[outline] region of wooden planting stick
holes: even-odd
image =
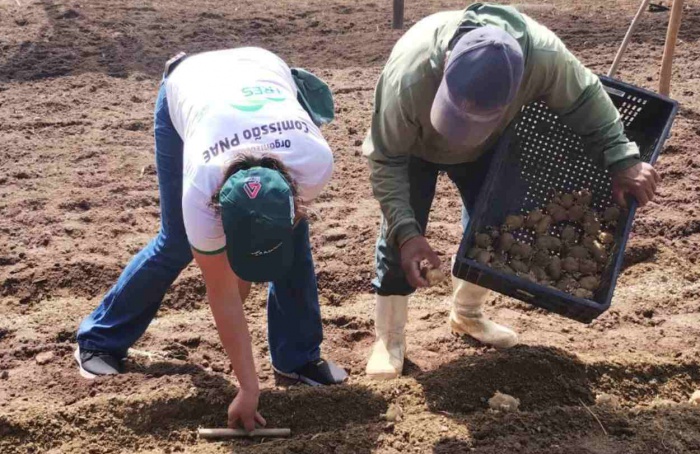
[[[672,72],[672,63],[679,29],[681,20],[683,5],[683,0],[673,0],[670,19],[667,31],[666,40],[662,61],[661,68],[659,91],[662,95],[668,96],[670,93],[670,88]]]
[[[283,438],[291,436],[291,429],[287,428],[260,428],[256,429],[251,432],[248,432],[243,429],[215,428],[199,428],[198,433],[199,437],[205,439],[218,439],[239,438],[243,437],[247,438],[258,437]]]
[[[644,11],[648,6],[651,0],[642,0],[639,8],[631,23],[620,47],[608,72],[608,77],[614,77],[618,66],[622,58],[622,56],[626,50],[632,35]]]

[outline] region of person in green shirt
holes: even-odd
[[[488,168],[495,144],[522,107],[532,102],[542,101],[582,138],[586,151],[600,166],[609,169],[613,178],[613,198],[624,206],[626,194],[633,195],[642,206],[654,197],[659,177],[651,165],[640,161],[638,146],[626,138],[620,116],[596,76],[575,58],[553,32],[512,7],[477,3],[463,10],[437,13],[417,22],[396,44],[377,83],[371,127],[363,144],[363,153],[369,160],[372,191],[380,205],[383,217],[376,249],[376,278],[372,281],[377,295],[375,320],[376,340],[365,370],[373,378],[392,378],[401,374],[406,347],[405,336],[409,295],[417,288],[429,285],[420,270],[423,260],[436,269],[441,262],[424,236],[438,174],[445,172],[459,189],[463,204],[462,222],[465,227]],[[485,318],[481,309],[488,294],[486,289],[453,277],[454,290],[449,324],[453,332],[468,335],[485,344],[505,348],[517,344],[517,333]]]

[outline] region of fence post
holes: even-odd
[[[403,28],[404,14],[404,0],[393,0],[393,20],[392,29],[399,29]]]

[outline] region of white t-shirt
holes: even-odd
[[[223,250],[226,243],[221,218],[210,206],[211,198],[223,182],[224,173],[233,159],[243,153],[274,156],[284,163],[298,186],[301,199],[305,202],[313,200],[329,180],[333,170],[333,157],[329,146],[302,106],[297,102],[297,89],[289,68],[281,58],[263,49],[250,47],[201,53],[190,57],[179,64],[167,79],[165,84],[169,113],[174,126],[184,143],[183,206],[184,223],[190,245],[201,252],[213,252]]]

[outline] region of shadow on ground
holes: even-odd
[[[433,453],[452,453],[471,452],[500,454],[504,452],[594,454],[669,452],[694,452],[700,445],[700,409],[682,403],[657,405],[656,400],[674,397],[689,395],[700,378],[700,370],[696,363],[664,364],[647,364],[583,363],[579,358],[561,349],[538,346],[522,346],[508,350],[487,352],[481,355],[461,358],[430,372],[419,373],[414,377],[422,384],[428,406],[432,412],[450,416],[455,421],[469,427],[470,440],[445,437],[434,445]],[[513,395],[521,400],[520,412],[508,414],[488,411],[487,399],[497,391]],[[616,394],[624,404],[621,408],[595,406],[595,395],[600,392]]]

